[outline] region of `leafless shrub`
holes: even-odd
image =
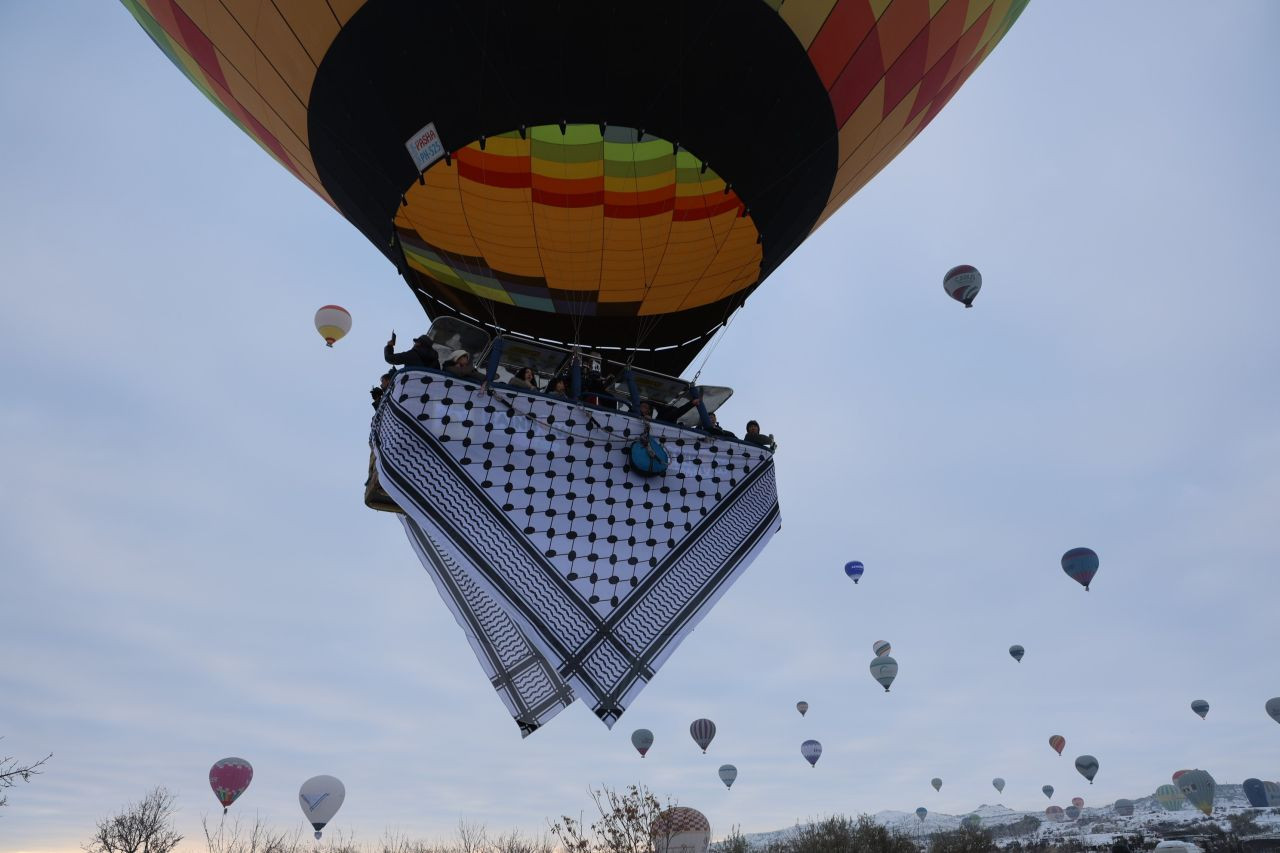
[[[137,803],[129,805],[117,815],[99,820],[93,839],[83,848],[90,853],[170,853],[183,838],[172,826],[175,796],[163,787],[156,787]]]

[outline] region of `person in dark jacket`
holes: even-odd
[[[396,337],[394,331],[384,347],[384,361],[389,364],[410,367],[440,368],[439,358],[428,335],[422,335],[414,339],[412,348],[401,353],[395,353],[394,348]]]
[[[749,420],[746,426],[746,434],[743,439],[748,442],[765,448],[771,451],[776,451],[777,444],[772,435],[763,435],[760,430],[760,426],[758,422],[754,420]]]
[[[376,410],[385,392],[389,389],[392,378],[392,372],[390,371],[380,376],[379,385],[370,389],[370,393],[372,398],[372,407]]]

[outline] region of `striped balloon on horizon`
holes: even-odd
[[[690,735],[704,754],[714,738],[716,733],[716,726],[711,720],[703,718],[694,721],[690,726]]]

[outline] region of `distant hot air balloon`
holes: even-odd
[[[312,824],[317,841],[321,838],[323,828],[333,818],[345,799],[345,788],[341,781],[332,776],[322,775],[310,778],[302,784],[299,793],[300,805],[307,820]]]
[[[969,829],[977,829],[981,827],[982,819],[979,815],[972,813],[962,818],[960,824],[963,827]]]
[[[688,807],[676,806],[663,811],[654,821],[650,828],[650,835],[656,853],[706,853],[710,842],[711,830],[709,822],[701,812]]]
[[[1280,723],[1280,697],[1273,697],[1265,702],[1265,709],[1267,714],[1278,723]]]
[[[864,564],[860,561],[855,560],[845,564],[845,573],[856,585],[864,572]]]
[[[1071,820],[1075,820],[1078,819],[1081,813],[1081,809],[1075,805],[1067,806],[1064,812],[1066,817]]]
[[[1080,755],[1075,761],[1075,767],[1079,773],[1087,779],[1092,784],[1095,776],[1099,769],[1099,762],[1093,755]]]
[[[1251,778],[1243,780],[1242,787],[1244,793],[1250,805],[1256,807],[1267,807],[1269,804],[1269,799],[1263,781],[1256,778]]]
[[[1060,735],[1054,735],[1049,737],[1049,745],[1061,756],[1066,744],[1066,741],[1064,737]]]
[[[935,791],[939,791],[943,783],[941,778],[936,777],[932,779],[930,783],[935,790]]]
[[[1160,806],[1169,811],[1176,811],[1181,809],[1184,801],[1184,797],[1177,787],[1170,784],[1158,786],[1155,792],[1155,797]]]
[[[1009,653],[1016,661],[1020,662],[1026,652],[1023,646],[1015,644],[1009,647]]]
[[[725,784],[726,788],[731,788],[738,775],[738,770],[733,764],[723,764],[718,770],[718,774],[721,781]]]
[[[1042,785],[1042,791],[1046,797],[1051,799],[1053,795],[1055,788],[1051,785]]]
[[[1174,772],[1171,777],[1172,781],[1176,784],[1181,776],[1186,773],[1190,772],[1189,769],[1181,769]]]
[[[813,766],[815,766],[822,753],[822,746],[820,742],[811,739],[803,742],[801,746],[801,755]]]
[[[997,777],[992,780],[993,787],[999,792],[1002,793],[1004,789],[1005,785],[1005,779]]]
[[[1051,805],[1045,809],[1046,817],[1050,820],[1056,822],[1061,822],[1064,818],[1064,811],[1061,806]]]
[[[347,310],[338,305],[326,305],[317,310],[314,320],[316,329],[325,340],[328,347],[332,347],[334,343],[344,337],[349,331],[351,327],[351,316]]]
[[[1114,803],[1114,808],[1117,814],[1121,816],[1133,816],[1135,808],[1133,801],[1126,799],[1119,799]]]
[[[944,277],[944,289],[949,296],[969,308],[980,290],[982,281],[980,272],[974,267],[969,265],[959,265],[949,270]]]
[[[1269,806],[1275,808],[1280,806],[1280,784],[1273,781],[1265,781],[1263,784],[1266,792]]]
[[[1184,797],[1194,806],[1207,815],[1211,815],[1216,788],[1216,782],[1208,772],[1194,768],[1180,776],[1178,782],[1178,787]]]
[[[716,728],[715,723],[708,719],[702,718],[693,722],[690,726],[690,734],[694,741],[701,749],[704,754],[716,733]]]
[[[877,657],[891,654],[891,645],[888,641],[882,640],[878,640],[873,643],[873,652]]]
[[[881,655],[873,659],[870,664],[870,671],[876,681],[885,688],[885,692],[889,692],[890,686],[896,677],[898,670],[898,665],[895,659],[887,655]]]
[[[915,811],[916,815],[921,822],[923,822],[927,816],[928,810],[924,807],[918,807]]]
[[[1072,798],[1071,803],[1074,806],[1080,809],[1083,809],[1085,802],[1083,798],[1077,796]]]
[[[800,701],[796,703],[796,708],[802,717],[805,716],[809,707],[809,703],[805,701]]]
[[[649,729],[636,729],[631,736],[631,742],[643,759],[654,742],[654,735]]]
[[[1202,699],[1198,699],[1191,702],[1191,708],[1195,713],[1203,719],[1206,718],[1210,707],[1208,702]]]
[[[228,807],[248,788],[253,776],[252,764],[242,758],[228,757],[215,762],[209,772],[209,783],[215,795],[223,806],[225,815]]]
[[[1100,564],[1098,555],[1091,548],[1079,547],[1066,551],[1061,560],[1062,569],[1074,580],[1084,586],[1087,592],[1090,583],[1097,572]]]

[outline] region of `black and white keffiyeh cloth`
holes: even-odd
[[[630,471],[627,450],[643,434],[643,422],[627,414],[586,408],[567,401],[504,389],[483,392],[474,385],[427,370],[398,373],[374,421],[372,438],[380,484],[407,514],[404,524],[417,553],[464,631],[491,681],[526,735],[580,695],[610,728],[654,673],[781,527],[772,456],[766,449],[665,424],[651,424],[651,432],[670,453],[670,466],[663,476],[646,478]]]

